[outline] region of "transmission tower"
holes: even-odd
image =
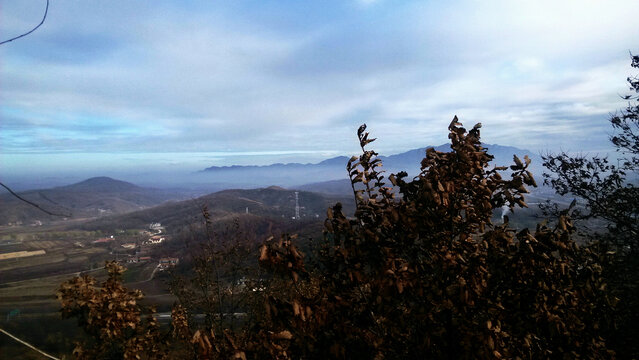
[[[299,196],[298,198],[299,192],[297,191],[295,191],[295,204],[296,202],[295,209],[295,219],[298,220],[300,219],[300,213],[299,200]]]

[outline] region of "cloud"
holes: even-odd
[[[370,6],[377,3],[381,2],[381,0],[355,0],[356,3],[362,6]]]
[[[446,127],[455,113],[467,124],[484,122],[483,134],[489,142],[538,149],[569,145],[573,147],[605,146],[606,114],[624,105],[617,96],[625,91],[624,80],[630,70],[627,51],[639,36],[633,17],[639,10],[638,2],[464,1],[460,3],[435,4],[431,2],[369,2],[366,11],[351,2],[327,1],[321,5],[290,2],[271,4],[240,1],[226,4],[200,1],[188,2],[84,2],[59,0],[53,3],[45,26],[21,41],[0,48],[0,116],[0,153],[55,152],[182,152],[315,150],[345,152],[356,151],[354,132],[363,121],[380,140],[375,144],[387,154],[446,141]],[[37,2],[3,2],[0,17],[0,34],[10,34],[27,27],[41,10]]]

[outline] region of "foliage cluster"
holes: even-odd
[[[61,303],[61,311],[63,318],[76,318],[78,323],[89,337],[89,342],[82,344],[77,344],[73,352],[77,359],[135,359],[139,353],[145,353],[149,359],[162,358],[166,351],[165,341],[159,330],[157,321],[151,314],[156,312],[152,309],[146,309],[139,304],[144,295],[139,290],[129,291],[122,284],[122,275],[125,269],[115,262],[107,262],[108,279],[97,288],[95,279],[87,275],[76,277],[62,284],[57,292],[57,296]],[[150,315],[143,318],[143,312]]]
[[[590,238],[597,241],[600,247],[599,252],[607,255],[607,259],[603,259],[604,275],[614,296],[620,300],[614,314],[614,324],[608,330],[607,336],[611,347],[615,349],[620,357],[635,358],[639,356],[639,344],[635,341],[639,336],[639,328],[636,324],[639,320],[639,290],[639,189],[637,185],[639,178],[639,76],[629,76],[627,80],[631,93],[622,97],[629,102],[626,108],[612,115],[609,119],[614,132],[609,138],[621,159],[615,163],[605,156],[574,156],[564,153],[544,156],[544,164],[551,172],[545,175],[545,183],[551,186],[561,195],[571,195],[576,197],[581,205],[570,214],[575,218],[586,222],[596,219],[605,221],[606,232],[588,234]],[[557,204],[549,203],[544,208],[547,215],[556,215],[558,208]],[[639,69],[639,56],[632,56],[632,68]]]
[[[525,185],[535,185],[533,177],[527,170],[529,160],[522,161],[515,156],[510,179],[505,179],[498,173],[505,168],[487,169],[491,157],[480,144],[479,125],[467,132],[455,118],[449,127],[452,152],[442,153],[429,149],[422,163],[422,172],[410,181],[404,181],[405,173],[389,177],[401,196],[397,200],[392,187],[386,186],[376,153],[364,147],[371,141],[363,126],[358,132],[363,154],[349,162],[349,172],[358,203],[354,219],[345,218],[338,204],[328,211],[325,240],[318,266],[312,271],[304,266],[302,257],[290,241],[268,242],[262,248],[261,263],[281,274],[288,274],[295,287],[314,285],[311,293],[296,292],[293,298],[267,299],[278,331],[291,331],[292,338],[278,355],[308,358],[422,358],[541,358],[557,356],[606,358],[611,356],[598,331],[610,306],[596,253],[576,245],[570,236],[574,229],[568,216],[562,215],[555,228],[540,224],[533,233],[526,229],[517,232],[506,224],[495,226],[490,222],[492,211],[503,206],[524,206]]]

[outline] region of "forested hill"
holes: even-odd
[[[31,190],[19,193],[19,196],[38,205],[49,212],[67,216],[71,218],[82,218],[124,213],[154,206],[171,199],[179,199],[181,195],[175,192],[157,189],[141,187],[130,183],[106,177],[95,177],[70,185],[47,189]],[[43,223],[64,218],[65,216],[52,216],[21,200],[8,193],[3,193],[0,197],[0,225],[26,225]]]
[[[240,189],[224,190],[194,199],[175,202],[169,202],[152,208],[121,215],[102,218],[86,224],[85,229],[133,228],[143,226],[152,222],[160,222],[170,228],[179,228],[192,223],[200,223],[202,219],[201,209],[205,204],[214,219],[231,218],[247,214],[252,216],[282,219],[289,221],[295,214],[296,196],[294,191],[275,186],[248,190]],[[324,221],[326,214],[326,209],[338,202],[343,204],[346,212],[351,214],[354,210],[353,196],[333,196],[306,191],[299,191],[297,195],[300,208],[300,215],[301,219]]]

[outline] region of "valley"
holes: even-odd
[[[63,281],[80,274],[88,273],[99,278],[104,276],[104,261],[116,260],[126,266],[125,283],[141,290],[156,303],[168,305],[175,299],[169,295],[165,285],[166,275],[158,276],[160,263],[165,259],[188,257],[187,245],[188,237],[203,223],[202,210],[205,206],[211,215],[215,228],[224,229],[234,226],[256,244],[272,233],[295,232],[307,236],[321,237],[322,224],[327,208],[337,202],[344,202],[346,211],[352,213],[354,207],[351,199],[343,196],[322,194],[304,191],[298,192],[300,219],[295,219],[295,191],[277,187],[247,190],[226,190],[194,199],[168,202],[154,207],[120,214],[68,219],[54,219],[42,225],[7,225],[0,227],[0,313],[6,314],[17,311],[21,314],[55,312],[59,305],[54,296],[56,288]],[[108,193],[122,195],[104,187],[93,193]],[[116,187],[123,187],[122,181],[109,181]]]

